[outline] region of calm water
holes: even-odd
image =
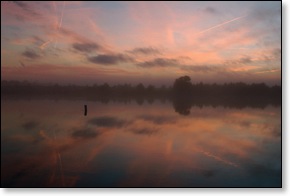
[[[127,104],[119,103],[102,104],[98,102],[80,101],[55,101],[51,100],[15,101],[1,100],[1,187],[136,187],[266,187],[281,187],[281,107],[268,106],[263,109],[246,108],[240,109],[219,107],[192,107],[189,115],[181,115],[175,111],[171,103],[162,103],[155,101],[152,105],[145,102],[142,106],[132,102]],[[88,104],[88,116],[83,115],[83,104]]]

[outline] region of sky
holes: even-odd
[[[90,84],[106,82],[110,84],[137,83],[160,85],[171,85],[176,78],[186,75],[190,76],[193,83],[201,82],[206,83],[243,82],[249,83],[256,82],[263,82],[270,85],[281,84],[281,1],[253,1],[241,2],[237,1],[223,2],[214,1],[174,2],[85,2],[53,1],[41,2],[1,1],[1,74],[2,80],[25,80],[46,83],[75,84]]]

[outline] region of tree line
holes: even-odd
[[[203,84],[202,82],[194,84],[192,84],[189,76],[184,76],[175,80],[173,87],[173,91],[174,95],[179,96],[191,97],[194,96],[251,96],[276,96],[280,97],[282,92],[281,90],[281,86],[275,85],[271,87],[268,86],[264,83],[257,83],[247,84],[242,82],[232,83],[225,83],[221,85],[215,83],[213,84]]]
[[[276,85],[271,87],[266,85],[265,83],[256,83],[248,84],[241,82],[236,83],[212,84],[197,83],[193,84],[189,76],[183,76],[176,79],[172,86],[166,86],[156,87],[153,85],[144,86],[141,82],[137,85],[126,84],[110,85],[106,83],[102,84],[96,84],[83,86],[77,85],[68,85],[62,86],[58,84],[50,85],[43,85],[35,83],[31,83],[26,81],[1,81],[1,95],[23,95],[27,94],[32,95],[56,95],[73,96],[100,97],[104,96],[115,97],[148,97],[179,98],[189,98],[203,96],[234,96],[243,97],[247,96],[270,97],[281,97],[281,86]]]
[[[51,85],[43,85],[35,83],[15,81],[1,81],[1,99],[51,99],[56,100],[60,99],[71,100],[83,100],[98,101],[106,104],[110,102],[120,102],[126,104],[134,101],[139,105],[146,103],[152,104],[156,100],[163,102],[167,101],[171,102],[175,111],[182,115],[189,115],[191,107],[199,107],[210,106],[215,107],[220,106],[232,108],[237,108],[241,109],[245,107],[260,108],[264,108],[270,104],[274,106],[280,106],[282,93],[281,86],[276,85],[271,87],[263,83],[258,83],[248,84],[240,82],[236,83],[215,84],[191,83],[190,77],[186,76],[182,76],[174,81],[173,85],[168,87],[166,86],[156,87],[152,85],[144,86],[141,82],[137,85],[125,84],[113,85],[111,86],[106,83],[82,86],[76,85],[70,85],[62,86],[57,84]]]

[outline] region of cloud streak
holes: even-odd
[[[29,6],[27,2],[19,1],[13,1],[13,3],[20,7],[22,9],[26,12],[32,15],[33,16],[37,16],[37,17],[41,16],[40,14],[33,9],[31,8],[33,7]]]
[[[95,56],[91,57],[88,57],[88,60],[93,63],[101,65],[115,65],[120,63],[124,63],[133,62],[134,60],[134,59],[127,55],[123,54],[104,54],[102,55]]]
[[[280,71],[280,69],[272,69],[268,70],[256,72],[258,74],[267,73],[271,73]]]
[[[35,51],[29,49],[29,50],[24,51],[22,54],[24,56],[30,59],[37,59],[41,57],[42,56],[38,55]]]
[[[217,14],[220,12],[218,10],[210,6],[209,6],[205,8],[204,11],[211,14]]]
[[[215,65],[194,65],[190,66],[181,66],[180,69],[185,71],[194,72],[208,73],[213,72],[222,72],[226,71],[224,67],[219,66]]]
[[[101,50],[101,46],[95,43],[75,43],[71,46],[76,50],[77,50],[81,52],[85,52],[87,53],[99,50],[100,48]]]
[[[154,60],[142,62],[141,63],[137,63],[137,66],[145,68],[160,67],[171,67],[178,66],[179,64],[178,60],[176,59],[160,58],[155,58]]]
[[[146,55],[152,55],[161,54],[161,52],[157,49],[150,47],[142,47],[138,48],[133,48],[135,49],[128,51],[131,53],[135,54],[139,55],[137,54]]]

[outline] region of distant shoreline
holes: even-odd
[[[243,108],[247,107],[258,108],[265,108],[268,104],[276,107],[281,106],[282,101],[281,99],[282,95],[281,86],[276,86],[270,87],[262,83],[258,84],[233,83],[221,85],[213,84],[189,84],[187,89],[182,86],[180,88],[175,86],[171,87],[165,87],[165,86],[157,88],[152,85],[146,87],[142,84],[138,84],[137,86],[132,86],[128,84],[122,85],[110,86],[107,84],[88,86],[74,86],[76,85],[64,86],[56,85],[50,86],[46,86],[35,84],[11,81],[9,82],[1,82],[1,100],[37,100],[41,99],[54,100],[71,100],[94,101],[106,104],[111,102],[128,103],[135,102],[140,105],[147,103],[151,104],[158,100],[162,102],[168,102],[172,103],[176,111],[185,115],[190,108],[194,106],[202,107],[205,106],[211,106],[213,107],[220,106],[232,108]]]

